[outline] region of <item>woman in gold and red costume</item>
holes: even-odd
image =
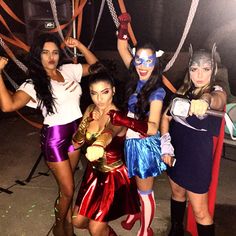
[[[86,155],[88,163],[76,201],[73,216],[73,223],[76,228],[87,228],[90,234],[95,236],[106,236],[110,235],[115,236],[116,234],[108,224],[109,221],[114,220],[126,214],[134,214],[139,212],[139,201],[135,182],[128,177],[127,169],[124,163],[124,144],[126,128],[121,126],[113,126],[110,121],[110,117],[107,113],[111,110],[118,110],[117,106],[114,104],[113,97],[115,93],[115,89],[113,79],[107,70],[103,70],[89,78],[89,88],[91,97],[94,104],[90,105],[85,112],[82,120],[73,138],[74,148],[86,147]]]

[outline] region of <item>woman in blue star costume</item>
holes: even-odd
[[[163,102],[166,92],[162,87],[161,70],[161,64],[159,58],[163,52],[159,51],[157,52],[152,44],[146,43],[136,46],[136,52],[130,53],[128,47],[127,34],[128,24],[131,20],[128,13],[123,13],[119,18],[120,26],[118,32],[118,51],[125,65],[130,70],[130,79],[128,83],[126,95],[127,96],[128,112],[127,116],[117,111],[110,111],[111,120],[113,125],[120,125],[128,128],[126,136],[125,149],[126,162],[128,169],[129,178],[135,177],[140,198],[141,208],[140,214],[132,215],[128,215],[127,219],[121,223],[124,228],[130,230],[134,224],[136,220],[140,220],[141,224],[137,236],[152,236],[153,232],[151,224],[155,214],[155,201],[153,187],[154,177],[158,176],[167,168],[161,158],[159,126]]]

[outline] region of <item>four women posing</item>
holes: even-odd
[[[47,164],[54,174],[59,190],[59,195],[55,203],[55,224],[53,230],[54,235],[61,236],[73,236],[73,229],[71,219],[71,206],[74,190],[73,173],[78,162],[79,150],[85,146],[88,163],[77,198],[73,214],[73,225],[79,228],[87,228],[91,235],[116,235],[107,223],[124,215],[128,214],[127,219],[121,223],[123,227],[130,230],[138,219],[141,224],[137,236],[150,236],[154,235],[151,225],[155,212],[155,200],[153,190],[154,177],[160,175],[166,168],[164,162],[169,165],[168,172],[172,191],[171,206],[171,217],[172,227],[169,236],[177,236],[184,235],[183,221],[186,199],[186,194],[191,202],[198,225],[198,232],[200,236],[207,235],[214,235],[213,221],[208,210],[207,195],[211,178],[212,158],[212,138],[218,134],[221,119],[205,115],[208,109],[222,110],[226,102],[226,95],[222,88],[214,84],[214,78],[217,68],[214,52],[210,53],[203,51],[192,53],[189,64],[189,75],[178,93],[190,100],[190,117],[185,120],[174,115],[167,110],[161,119],[162,108],[165,92],[162,87],[160,54],[151,44],[147,43],[137,46],[133,56],[128,49],[128,25],[131,17],[126,12],[119,17],[120,25],[118,33],[118,50],[124,63],[131,73],[128,85],[127,96],[128,115],[120,111],[112,96],[116,93],[113,79],[109,73],[103,66],[96,64],[89,71],[89,66],[97,61],[96,57],[83,45],[76,39],[68,38],[65,43],[69,47],[76,47],[83,53],[88,64],[73,64],[61,65],[62,51],[58,39],[51,34],[41,35],[30,49],[29,80],[22,85],[15,94],[11,95],[7,90],[4,84],[0,73],[0,105],[2,110],[7,112],[16,110],[28,104],[41,109],[44,117],[44,122],[41,141],[43,153]],[[79,101],[81,94],[81,88],[79,84],[82,76],[88,75],[90,71],[97,73],[89,77],[89,89],[93,104],[88,107],[77,130],[77,121],[81,116]],[[0,72],[7,62],[5,58],[0,57]],[[162,137],[160,138],[159,127],[161,121],[161,127]],[[173,167],[173,155],[176,159],[176,163]],[[73,136],[73,146],[70,144]],[[123,147],[125,151],[125,158],[123,154]]]

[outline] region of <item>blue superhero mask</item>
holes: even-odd
[[[155,66],[155,65],[157,61],[156,55],[154,54],[150,56],[147,56],[146,53],[141,53],[141,55],[140,56],[136,55],[135,55],[133,64],[135,65],[133,66],[137,66],[142,65],[146,67],[151,67]]]

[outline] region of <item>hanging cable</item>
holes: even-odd
[[[95,37],[99,23],[100,23],[101,17],[104,9],[105,1],[107,0],[102,0],[98,16],[97,21],[93,35],[91,40],[88,46],[89,50],[90,49]]]
[[[26,73],[27,73],[28,69],[25,65],[16,58],[10,49],[5,43],[1,37],[0,38],[0,44],[2,47],[13,61],[14,61],[17,66]]]
[[[187,36],[193,20],[198,6],[199,0],[192,0],[192,1],[189,13],[184,30],[184,31],[179,44],[173,56],[169,62],[167,64],[164,70],[164,72],[168,71],[171,68],[175,61],[184,43]]]
[[[60,26],[60,24],[58,18],[56,6],[56,4],[55,0],[50,0],[51,10],[52,10],[53,18],[57,28],[58,28],[58,33],[62,40],[63,41],[65,40],[63,35],[62,30]]]

